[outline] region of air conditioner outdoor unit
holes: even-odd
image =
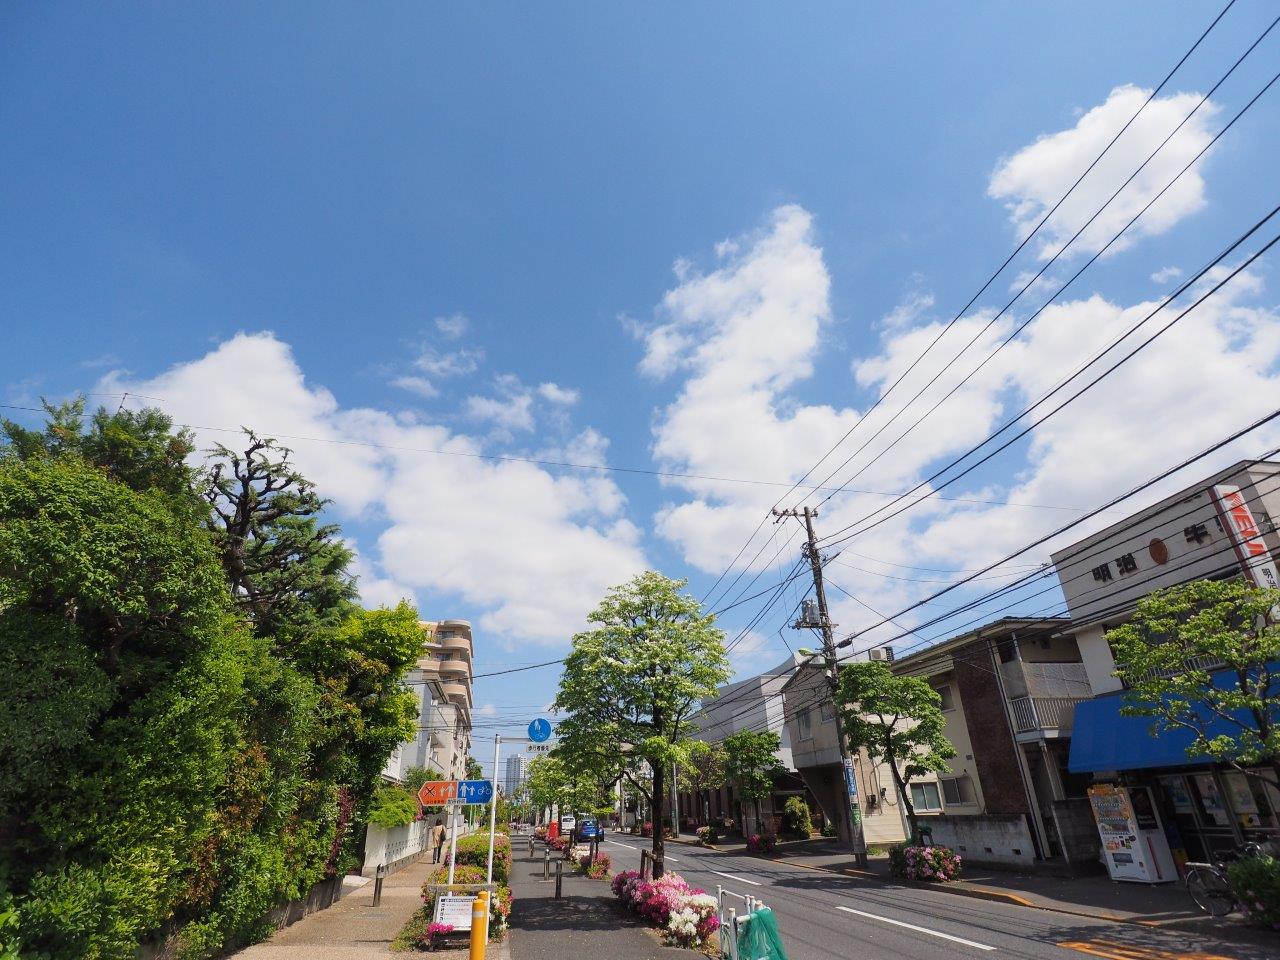
[[[879,661],[892,662],[894,658],[893,648],[889,646],[884,646],[880,647],[875,647],[868,650],[869,659],[873,661]]]

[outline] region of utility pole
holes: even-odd
[[[822,641],[822,652],[835,721],[836,733],[841,762],[843,810],[847,833],[858,867],[864,869],[869,866],[853,763],[847,747],[839,706],[835,699],[838,686],[837,646],[834,639],[832,622],[829,615],[823,578],[823,568],[813,521],[818,511],[807,506],[800,509],[779,510],[775,507],[771,512],[780,519],[786,517],[803,518],[807,536],[805,551],[810,562],[819,616],[815,623],[802,615],[794,627],[820,630]]]

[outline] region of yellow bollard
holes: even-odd
[[[489,891],[480,891],[473,903],[470,936],[469,960],[484,960],[487,940],[489,908]]]

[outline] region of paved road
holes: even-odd
[[[717,883],[736,893],[756,895],[774,911],[791,960],[937,960],[944,958],[1027,958],[1031,960],[1083,960],[1089,956],[1120,960],[1275,960],[1277,947],[1229,944],[1187,933],[1085,918],[912,887],[895,887],[875,880],[850,877],[752,857],[727,855],[683,844],[669,844],[667,866],[713,893]],[[637,869],[641,841],[629,838],[605,841],[617,869]]]

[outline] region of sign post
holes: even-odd
[[[487,883],[493,883],[493,865],[496,822],[496,806],[498,797],[497,791],[493,789],[490,805],[489,843],[487,861]],[[493,777],[496,782],[498,774],[500,749],[502,738],[500,734],[495,734],[495,741],[493,772]]]

